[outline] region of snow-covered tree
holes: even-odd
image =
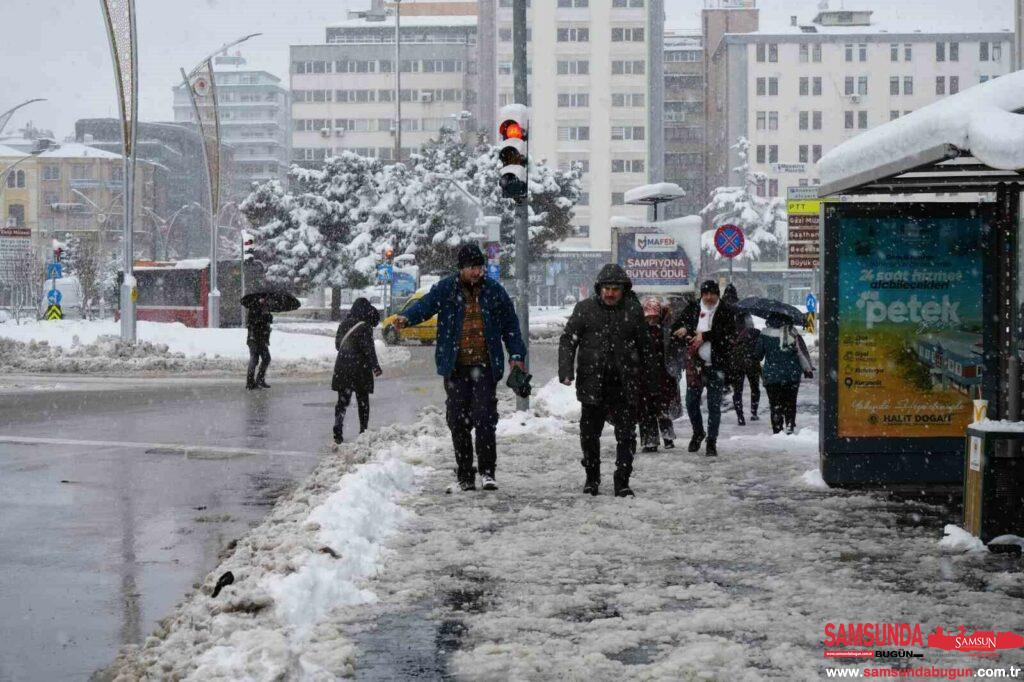
[[[63,257],[63,269],[65,276],[73,276],[77,278],[82,291],[83,300],[82,305],[83,315],[88,319],[92,319],[93,307],[98,301],[100,293],[103,266],[102,255],[96,240],[74,234],[68,234],[65,239],[66,247]]]
[[[743,230],[746,240],[744,252],[736,259],[742,261],[777,260],[783,256],[786,248],[787,230],[787,217],[785,202],[779,198],[757,196],[756,187],[765,181],[765,174],[750,171],[749,158],[750,141],[741,137],[734,147],[741,163],[734,169],[745,181],[741,186],[718,187],[711,192],[710,202],[702,209],[701,215],[710,216],[715,227],[725,224],[737,225]],[[722,258],[714,244],[714,229],[702,233],[702,249],[716,260]]]

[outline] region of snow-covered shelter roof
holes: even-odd
[[[626,191],[624,195],[624,204],[656,204],[685,197],[685,191],[676,183],[661,182],[639,186]]]
[[[966,175],[969,170],[973,177],[990,183],[998,178],[1020,180],[1017,171],[1024,169],[1024,114],[1024,71],[1018,71],[977,85],[937,101],[907,115],[879,126],[844,142],[824,155],[818,164],[821,180],[820,196],[839,193],[912,171],[918,171],[903,179],[904,183],[923,185],[939,173]]]
[[[438,16],[434,15],[420,16],[407,16],[403,15],[401,19],[401,28],[424,27],[468,27],[477,25],[477,16],[456,15]],[[349,19],[328,25],[327,28],[395,28],[395,18],[392,14],[382,19],[378,20],[366,18],[359,18]]]

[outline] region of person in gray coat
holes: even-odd
[[[773,433],[780,433],[785,426],[787,435],[795,432],[795,422],[797,398],[801,377],[813,378],[813,367],[803,339],[787,318],[779,315],[768,315],[765,328],[758,337],[754,348],[756,361],[764,361],[763,380],[769,400],[770,416]]]

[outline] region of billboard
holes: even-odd
[[[661,291],[676,292],[692,287],[694,275],[690,259],[683,247],[672,237],[652,228],[625,228],[617,230],[614,237],[616,258],[617,263],[623,267],[633,282],[633,286],[651,292]]]
[[[815,269],[819,267],[820,259],[820,244],[819,233],[821,200],[817,199],[817,187],[793,187],[788,189],[787,200],[788,232],[788,268],[793,269]]]
[[[36,264],[31,247],[31,232],[30,228],[6,227],[0,227],[0,285],[10,285],[22,283],[26,275],[26,269],[34,269]]]

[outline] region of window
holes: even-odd
[[[10,188],[24,188],[26,185],[26,175],[24,170],[19,169],[9,173],[7,179],[7,186]]]
[[[854,111],[844,111],[844,125],[845,129],[854,129]]]
[[[768,163],[778,163],[778,145],[768,145]]]
[[[589,126],[560,126],[557,130],[557,139],[560,141],[582,141],[589,140]]]
[[[612,192],[612,205],[619,206],[624,204],[624,192]]]
[[[799,122],[799,130],[809,130],[809,121],[810,119],[808,111],[800,111],[798,116]]]
[[[898,62],[899,56],[899,44],[890,44],[890,62]]]
[[[894,76],[890,78],[890,95],[900,95],[900,90],[899,85],[900,81],[899,77]]]
[[[766,157],[766,149],[765,145],[756,145],[756,162],[760,164],[765,163]]]
[[[844,48],[845,60],[847,62],[853,62],[854,48],[853,44],[845,44]]]
[[[577,205],[584,206],[589,206],[589,192],[581,192],[577,201]]]
[[[13,224],[14,227],[25,227],[25,207],[21,204],[8,204],[8,221]]]
[[[984,41],[979,43],[979,60],[984,62],[985,61],[989,61],[989,43]]]
[[[950,76],[949,81],[949,94],[956,94],[959,90],[959,76]]]
[[[589,107],[589,93],[558,93],[557,106],[560,107],[582,108]]]
[[[959,42],[950,42],[948,55],[951,62],[959,62]]]
[[[758,77],[756,80],[756,94],[759,96],[766,96],[766,79],[763,77]]]
[[[769,43],[768,46],[768,61],[771,63],[778,63],[778,43]]]
[[[800,77],[799,82],[799,96],[805,96],[809,95],[809,77]]]
[[[814,96],[818,96],[822,95],[822,77],[812,77],[812,93]]]
[[[613,159],[611,163],[611,173],[641,173],[645,172],[645,163],[643,160]]]
[[[627,6],[630,8],[644,8],[644,0],[613,0],[612,8],[626,8]]]
[[[589,75],[589,60],[559,60],[557,63],[557,71],[558,75]],[[509,73],[511,73],[511,63],[509,63]]]
[[[979,83],[984,83],[988,81],[990,77],[987,75],[981,75],[979,78]]]
[[[778,77],[768,77],[768,92],[769,96],[778,96]]]
[[[615,141],[620,140],[641,140],[645,139],[645,128],[642,126],[612,126],[611,131],[611,140]]]
[[[805,43],[801,43],[799,47],[799,60],[801,63],[805,63],[809,62],[809,45]]]
[[[863,95],[868,95],[868,76],[858,76],[857,90],[858,94]]]
[[[645,95],[642,93],[612,93],[612,106],[617,108],[636,107],[645,107]]]
[[[946,95],[946,80],[944,76],[937,76],[936,79],[936,87],[935,89],[936,95]]]
[[[815,43],[812,47],[812,62],[819,63],[822,61],[822,49],[820,43]]]
[[[936,50],[936,62],[944,62],[946,57],[946,53],[945,49],[946,45],[942,41],[935,44]]]
[[[645,72],[645,60],[616,60],[612,62],[612,75],[643,75]]]
[[[815,130],[822,130],[822,111],[813,111],[812,114],[812,128]]]
[[[867,48],[866,44],[859,44],[858,47],[859,62],[867,62]]]
[[[904,61],[908,62],[912,61],[912,44],[906,43],[904,46]]]
[[[913,77],[909,76],[905,76],[903,79],[903,95],[913,95]]]
[[[557,6],[560,8],[585,8],[589,6],[589,0],[558,0]]]
[[[585,224],[574,226],[574,231],[576,236],[582,238],[589,238],[590,232],[590,226]]]
[[[758,111],[756,114],[756,130],[766,130],[766,112],[762,111]]]
[[[589,42],[589,28],[581,27],[574,27],[570,28],[557,28],[557,42]]]
[[[762,177],[757,180],[756,185],[756,192],[757,196],[761,197],[765,197],[765,191],[766,183],[765,179]]]
[[[822,145],[812,145],[812,162],[817,163],[820,159],[822,155]]]
[[[756,43],[756,62],[762,63],[766,61],[766,43]]]
[[[1000,43],[992,43],[991,48],[991,61],[996,62],[1001,61],[1001,49],[1002,47]]]
[[[845,84],[844,95],[850,95],[854,94],[854,77],[848,75],[845,79]]]
[[[778,130],[778,111],[769,111],[768,114],[768,126],[769,130]]]
[[[60,180],[60,167],[55,165],[46,165],[43,169],[43,180]]]
[[[859,129],[866,129],[868,126],[868,112],[863,110],[857,112],[858,126]]]
[[[798,150],[798,163],[807,163],[809,158],[809,149],[808,145],[799,145]]]
[[[771,179],[768,183],[768,188],[769,196],[775,197],[778,196],[778,179]]]
[[[890,120],[894,120],[898,118],[899,116],[899,110],[891,110],[890,113]]]
[[[632,28],[611,28],[611,38],[612,42],[644,42],[645,29],[641,27],[634,27]]]

